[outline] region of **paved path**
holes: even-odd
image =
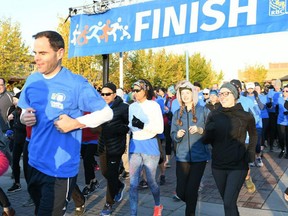
[[[288,159],[278,159],[278,152],[270,152],[264,154],[263,162],[264,166],[260,168],[253,167],[251,173],[252,177],[257,189],[255,193],[251,194],[247,192],[247,190],[243,185],[238,200],[239,211],[242,216],[288,216],[288,204],[283,198],[283,191],[288,185]],[[199,194],[199,200],[197,208],[197,215],[204,216],[224,216],[222,201],[211,173],[210,162],[208,162],[203,179],[204,185],[203,189]],[[172,167],[166,170],[166,184],[161,186],[161,201],[164,206],[163,216],[179,216],[184,215],[185,209],[184,203],[180,201],[175,201],[172,199],[176,181],[175,172],[175,161],[172,159]],[[86,211],[85,215],[90,216],[98,215],[105,203],[105,194],[106,184],[99,170],[96,174],[100,184],[100,188],[88,198],[87,203]],[[33,216],[33,207],[22,207],[22,205],[29,197],[26,189],[26,185],[22,173],[21,180],[22,190],[8,195],[11,202],[17,213],[17,216]],[[149,215],[153,215],[153,199],[149,189],[141,189],[139,192],[139,216]],[[123,201],[117,205],[112,215],[117,216],[129,216],[129,180],[126,180],[127,187],[126,188]],[[6,191],[12,184],[11,169],[5,175],[0,178],[0,186]],[[83,168],[81,166],[78,182],[81,190],[84,186]],[[72,200],[68,207],[67,216],[73,216],[74,204]]]

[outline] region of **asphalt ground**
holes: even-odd
[[[265,152],[263,158],[264,167],[251,167],[251,174],[252,178],[257,190],[253,193],[249,193],[244,184],[241,191],[237,202],[241,216],[251,216],[255,215],[268,216],[288,215],[288,204],[283,197],[283,192],[288,185],[288,159],[283,158],[279,160],[278,155],[280,150],[278,148],[275,152]],[[224,215],[223,204],[219,193],[216,187],[211,171],[211,163],[208,161],[202,181],[203,185],[202,189],[199,193],[197,208],[197,215],[204,216],[220,216]],[[161,202],[164,206],[163,215],[176,216],[185,215],[185,204],[181,201],[174,201],[173,194],[176,185],[175,164],[175,157],[171,161],[172,167],[166,169],[166,184],[160,186],[161,196]],[[86,199],[86,211],[84,215],[91,216],[99,215],[105,203],[106,183],[100,171],[96,171],[97,178],[100,183],[100,187]],[[22,206],[29,198],[25,181],[22,170],[21,175],[21,180],[22,190],[17,192],[7,194],[13,207],[15,208],[17,216],[32,216],[34,212],[34,207],[24,207]],[[154,206],[153,198],[149,188],[145,189],[139,189],[139,204],[138,215],[142,216],[152,215]],[[129,200],[129,179],[124,181],[126,183],[126,187],[123,200],[113,206],[114,211],[111,215],[120,216],[126,216],[130,215]],[[11,179],[11,168],[0,178],[0,184],[5,192],[13,183],[13,179]],[[78,178],[78,184],[80,189],[84,188],[85,184],[83,171],[82,160]],[[70,216],[74,215],[74,204],[71,199],[66,215]]]

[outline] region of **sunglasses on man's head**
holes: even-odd
[[[101,96],[109,96],[113,94],[114,93],[101,93]]]
[[[133,89],[132,92],[136,92],[137,93],[141,91],[141,89]]]

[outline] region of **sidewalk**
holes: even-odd
[[[244,185],[242,188],[238,200],[238,205],[241,216],[288,216],[288,204],[283,198],[283,192],[288,185],[288,159],[278,159],[278,152],[270,152],[264,154],[263,160],[264,166],[260,168],[254,167],[251,170],[251,175],[256,187],[256,192],[252,194],[248,193]],[[224,212],[221,198],[217,189],[211,173],[211,165],[209,161],[207,165],[203,179],[204,187],[199,194],[197,209],[197,215],[204,216],[223,216]],[[173,158],[172,163],[172,167],[166,170],[166,185],[160,186],[161,194],[161,202],[164,206],[163,215],[176,216],[184,215],[185,209],[184,203],[180,201],[175,201],[172,199],[176,184],[175,167],[175,161]],[[105,203],[105,195],[106,183],[101,174],[101,171],[97,171],[96,175],[100,183],[100,188],[87,199],[86,206],[86,211],[85,215],[90,216],[99,215]],[[17,213],[17,216],[33,216],[34,207],[22,207],[22,204],[29,198],[22,172],[21,180],[22,190],[18,192],[7,194],[11,202]],[[139,192],[139,204],[138,215],[152,215],[154,206],[153,199],[149,189],[141,189]],[[128,216],[130,211],[129,208],[129,180],[125,180],[127,186],[125,190],[124,199],[119,204],[115,205],[116,208],[112,215],[117,216]],[[12,185],[13,181],[10,177],[11,175],[11,168],[4,176],[0,177],[0,184],[5,192]],[[84,180],[83,169],[81,165],[78,181],[81,190],[84,186]],[[72,200],[68,205],[67,216],[74,216],[74,204]]]

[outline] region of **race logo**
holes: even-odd
[[[283,15],[288,14],[288,0],[269,0],[269,16],[279,16]]]
[[[51,104],[51,107],[63,110],[64,108],[63,102],[65,101],[66,97],[63,93],[52,93],[50,104]]]
[[[103,42],[107,43],[107,42],[112,40],[115,42],[119,40],[124,40],[125,38],[130,39],[131,37],[130,33],[128,31],[128,25],[121,25],[122,19],[123,18],[119,17],[118,17],[117,21],[112,23],[109,19],[104,23],[103,24],[100,20],[97,24],[90,27],[87,25],[84,26],[84,30],[79,30],[79,25],[77,24],[73,32],[73,37],[71,41],[70,42],[75,46],[76,44],[81,46],[87,44],[89,40],[93,39],[97,41],[99,43]]]

